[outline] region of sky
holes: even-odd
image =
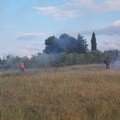
[[[17,56],[17,55],[22,57],[25,56],[31,57],[31,56],[43,51],[45,48],[45,40],[50,36],[54,36],[59,37],[61,34],[66,33],[76,38],[79,33],[87,40],[89,50],[91,45],[90,42],[93,31],[95,32],[96,36],[97,44],[97,48],[102,51],[112,49],[116,49],[120,50],[120,0],[0,0],[0,57],[3,57],[9,54],[12,55]]]

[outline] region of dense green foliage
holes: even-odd
[[[119,59],[120,57],[120,51],[116,50],[108,50],[110,51],[105,51],[103,52],[99,51],[95,51],[84,53],[78,54],[80,53],[70,53],[64,52],[57,54],[46,54],[38,53],[38,54],[33,56],[30,58],[29,58],[26,56],[22,58],[18,57],[8,56],[2,60],[0,62],[0,66],[6,69],[12,68],[15,69],[15,68],[17,69],[19,68],[19,64],[22,60],[25,64],[25,68],[34,68],[49,67],[53,67],[66,66],[82,64],[91,64],[96,63],[94,64],[105,63],[103,62],[108,56],[110,59],[110,61],[111,63]]]
[[[53,53],[60,53],[64,52],[71,53],[84,53],[88,52],[88,48],[87,48],[88,46],[86,40],[87,39],[83,39],[85,38],[79,34],[78,33],[78,37],[77,39],[68,35],[69,34],[62,34],[59,38],[59,39],[54,36],[51,36],[46,39],[45,42],[46,47],[45,48],[44,53],[48,54]]]

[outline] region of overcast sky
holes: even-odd
[[[52,35],[54,35],[57,37],[63,33],[67,33],[73,37],[77,37],[78,32],[79,33],[86,38],[90,49],[90,41],[93,30],[96,34],[97,42],[99,50],[118,49],[120,50],[120,0],[0,0],[0,57],[10,54],[22,56],[30,56],[42,51],[45,47],[44,43],[47,38]]]

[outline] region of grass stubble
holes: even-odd
[[[120,71],[110,71],[112,70],[106,71],[101,69],[101,65],[87,65],[85,66],[76,66],[60,68],[43,69],[39,71],[35,72],[29,72],[23,75],[9,75],[0,76],[0,120],[120,120]],[[96,69],[100,67],[100,70]]]

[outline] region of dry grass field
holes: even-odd
[[[104,70],[104,65],[78,65],[80,66],[75,66],[59,68],[40,69],[40,70],[34,72],[30,71],[23,74],[12,74],[4,73],[0,75],[0,120],[120,120],[120,71]]]

